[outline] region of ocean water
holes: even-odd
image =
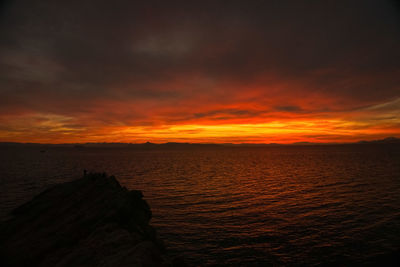
[[[142,150],[123,148],[48,148],[44,154],[37,148],[0,148],[0,216],[3,220],[12,208],[28,200],[50,185],[80,177],[85,169],[108,173],[116,176],[121,184],[129,188],[142,190],[153,211],[152,224],[157,228],[159,236],[164,239],[171,254],[181,255],[194,266],[209,265],[251,266],[283,265],[287,266],[332,264],[345,266],[374,264],[400,249],[400,145],[349,145],[345,146],[315,146],[216,148]]]

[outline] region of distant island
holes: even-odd
[[[196,148],[206,148],[229,147],[263,147],[286,146],[293,146],[338,145],[353,145],[376,144],[400,144],[400,138],[396,137],[387,137],[387,138],[375,140],[368,140],[370,141],[362,140],[357,142],[341,143],[327,143],[305,142],[297,142],[288,144],[274,143],[237,143],[239,144],[231,143],[181,143],[177,142],[157,143],[146,142],[144,143],[120,143],[116,142],[88,143],[75,143],[53,144],[31,143],[5,142],[0,142],[0,147],[29,146],[35,147],[36,146],[72,147],[78,149],[94,147],[115,148],[121,147],[143,149],[151,149],[158,148],[173,149]]]

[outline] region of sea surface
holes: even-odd
[[[400,145],[338,145],[334,146],[233,147],[220,148],[166,149],[96,148],[51,147],[42,152],[38,147],[0,148],[0,218],[5,219],[10,210],[28,200],[51,185],[80,177],[85,169],[115,175],[121,184],[129,188],[142,190],[153,211],[152,223],[157,229],[172,255],[183,255],[186,261],[196,266],[209,265],[251,266],[283,265],[288,266],[304,265],[309,266],[327,264],[347,266],[374,264],[400,249]]]

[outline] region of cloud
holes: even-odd
[[[0,117],[18,116],[28,118],[37,114],[71,117],[74,124],[98,128],[117,125],[166,125],[192,123],[214,124],[219,123],[270,122],[278,119],[283,120],[342,117],[347,112],[347,118],[356,117],[352,112],[361,113],[360,107],[367,107],[382,115],[382,109],[376,107],[399,97],[400,71],[400,25],[398,12],[390,1],[253,1],[245,4],[241,1],[120,1],[112,4],[108,1],[9,1],[2,9],[0,24]]]
[[[396,111],[400,112],[400,98],[397,98],[393,100],[388,102],[381,103],[376,105],[372,105],[364,109],[367,110],[378,110],[383,111],[381,110],[388,111]]]
[[[294,113],[303,111],[301,107],[297,106],[278,106],[274,108],[278,111],[290,112],[294,112]]]

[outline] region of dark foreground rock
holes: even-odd
[[[141,191],[130,191],[120,185],[113,176],[109,177],[104,174],[89,174],[81,179],[55,186],[43,192],[27,203],[14,210],[11,219],[0,224],[0,266],[173,266],[163,255],[164,251],[162,242],[158,240],[154,229],[149,224],[152,214],[148,204],[143,200]]]

